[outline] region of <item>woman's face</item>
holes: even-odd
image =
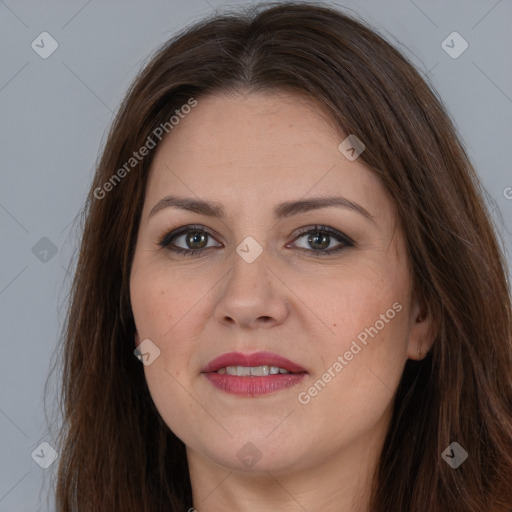
[[[153,400],[165,423],[186,445],[190,462],[237,471],[272,471],[279,474],[311,468],[339,456],[348,463],[359,464],[361,453],[380,448],[390,420],[392,402],[407,358],[417,359],[417,349],[427,350],[427,325],[411,295],[411,282],[402,231],[395,225],[395,206],[377,177],[359,159],[349,160],[353,153],[346,145],[338,148],[343,139],[310,102],[292,94],[253,94],[202,97],[159,146],[148,181],[131,274],[130,289],[136,329],[135,344],[148,354],[144,371]],[[208,369],[209,363],[219,356],[236,352],[239,358],[229,356]],[[268,353],[252,360],[242,357],[261,352]],[[190,204],[186,209],[167,196]],[[170,232],[189,227],[172,237]]]

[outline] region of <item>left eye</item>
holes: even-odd
[[[342,233],[332,228],[325,226],[315,226],[308,228],[303,228],[293,242],[304,237],[310,248],[306,247],[299,247],[300,249],[316,255],[325,255],[340,251],[345,248],[354,246],[354,241]],[[167,234],[158,242],[161,247],[176,253],[186,255],[194,255],[216,246],[207,246],[208,238],[214,238],[203,226],[185,226]],[[175,242],[181,238],[184,238],[185,247],[177,246]],[[339,243],[333,247],[331,245],[332,239],[336,239]]]
[[[306,228],[300,231],[299,235],[295,240],[306,237],[306,243],[311,247],[318,249],[313,251],[303,247],[301,249],[311,252],[315,255],[326,255],[340,251],[348,247],[352,247],[355,245],[353,240],[346,235],[334,229],[327,226],[316,226],[312,228]],[[333,247],[331,246],[332,239],[336,239],[339,243]]]

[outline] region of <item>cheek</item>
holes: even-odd
[[[140,264],[134,266],[131,277],[130,290],[132,307],[136,328],[140,336],[152,339],[165,347],[178,331],[187,325],[188,318],[193,311],[200,297],[207,293],[207,289],[202,290],[199,282],[184,281],[175,271],[168,269],[163,265]]]
[[[308,383],[310,387],[301,387],[303,403],[307,402],[318,412],[312,416],[320,419],[322,409],[329,408],[332,403],[338,404],[331,414],[339,419],[338,425],[345,425],[343,419],[347,413],[357,417],[363,422],[370,421],[383,412],[391,401],[402,374],[407,357],[409,282],[407,272],[400,267],[391,265],[373,265],[366,263],[336,273],[336,277],[326,280],[324,287],[307,287],[305,282],[302,293],[311,299],[308,305],[323,321],[322,335],[315,340],[317,366],[318,371]],[[312,289],[324,291],[312,294]]]
[[[406,295],[397,293],[377,293],[360,287],[351,294],[349,289],[343,297],[329,302],[326,325],[329,325],[329,333],[319,338],[315,344],[320,355],[322,364],[327,371],[337,360],[344,367],[337,372],[344,375],[352,389],[364,388],[371,382],[381,379],[384,386],[391,390],[397,378],[401,373],[406,359],[408,326],[407,309],[405,305]]]
[[[191,355],[197,348],[194,341],[197,337],[191,329],[186,326],[192,327],[187,319],[191,312],[191,307],[187,307],[188,301],[180,294],[160,281],[152,287],[148,279],[141,288],[134,291],[132,304],[137,332],[139,340],[149,339],[159,348],[159,355],[153,364],[144,367],[147,382],[152,395],[156,397],[163,392],[167,394],[170,389],[174,392],[167,396],[175,396],[177,382],[187,376],[187,367]],[[186,343],[179,342],[186,339]]]
[[[409,300],[409,277],[406,269],[392,260],[373,258],[360,259],[360,261],[351,260],[346,266],[341,266],[322,275],[318,274],[301,280],[299,285],[293,288],[322,326],[322,330],[326,336],[324,340],[326,346],[335,346],[343,341],[356,336],[361,332],[378,322],[378,331],[388,332],[399,327],[401,331],[407,326],[405,310]],[[393,308],[394,303],[400,304]]]
[[[131,276],[130,287],[132,309],[139,342],[148,338],[159,348],[159,357],[151,364],[144,367],[145,377],[152,396],[158,408],[170,406],[174,407],[183,401],[183,406],[190,402],[190,396],[182,395],[183,386],[189,386],[189,368],[191,357],[198,349],[197,342],[198,336],[196,331],[200,328],[201,322],[198,301],[208,292],[208,288],[202,289],[200,284],[190,280],[186,283],[184,278],[160,263],[159,265],[134,260],[134,264]]]
[[[150,339],[159,349],[159,356],[150,364],[143,367],[146,382],[153,401],[164,421],[178,437],[185,436],[190,426],[188,418],[195,417],[194,403],[189,397],[187,375],[187,366],[191,352],[198,349],[194,345],[192,332],[186,332],[197,298],[191,291],[195,288],[177,285],[177,280],[173,274],[151,265],[134,265],[130,285],[132,308],[139,341]],[[187,343],[178,343],[179,339],[187,339]]]

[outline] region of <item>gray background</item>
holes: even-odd
[[[86,197],[96,159],[108,127],[128,85],[148,55],[178,29],[228,4],[212,0],[134,1],[26,1],[0,0],[0,31],[2,58],[0,78],[2,186],[0,190],[1,256],[0,285],[1,331],[0,396],[0,512],[52,510],[54,505],[44,499],[49,477],[58,464],[42,469],[30,456],[42,441],[52,444],[43,404],[44,387],[63,320],[63,315],[78,236],[73,222]],[[491,207],[495,217],[503,216],[499,230],[509,251],[511,246],[512,192],[509,151],[512,132],[512,68],[510,64],[512,3],[505,0],[414,0],[360,0],[334,4],[347,7],[358,13],[408,56],[431,81],[446,105],[491,198]],[[60,46],[49,58],[43,59],[30,47],[33,40],[42,32],[49,32]],[[441,42],[453,31],[458,31],[470,46],[455,60],[442,49]]]

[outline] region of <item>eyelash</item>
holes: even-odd
[[[339,252],[349,247],[354,247],[355,243],[351,238],[336,230],[327,226],[317,225],[311,227],[301,228],[294,241],[307,234],[315,234],[319,233],[333,237],[343,244],[335,249],[327,249],[316,251],[315,250],[301,249],[302,250],[311,253],[317,257],[326,256],[330,254]],[[158,245],[165,249],[180,255],[189,256],[197,256],[213,247],[209,247],[198,249],[185,249],[177,247],[171,247],[171,242],[179,236],[191,232],[205,232],[209,237],[214,238],[203,226],[197,225],[188,225],[170,232],[166,234],[158,240]]]

